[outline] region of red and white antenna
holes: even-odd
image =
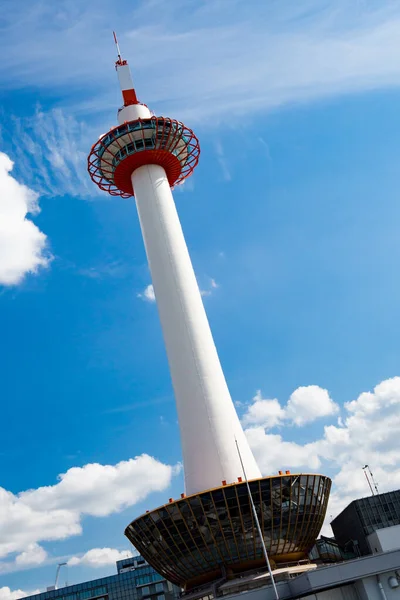
[[[116,33],[114,30],[113,33],[115,44],[117,49],[118,59],[117,63],[121,64],[122,62],[120,50],[117,38]]]
[[[133,84],[133,82],[129,66],[126,60],[122,59],[120,50],[116,34],[113,30],[114,39],[117,51],[118,58],[115,64],[122,94],[124,103],[124,106],[139,104]]]

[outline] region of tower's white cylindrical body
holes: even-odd
[[[234,482],[243,474],[235,442],[237,438],[248,479],[257,478],[261,475],[240,423],[227,386],[213,339],[169,184],[164,169],[156,164],[137,168],[132,175],[132,183],[161,322],[176,400],[181,436],[184,465],[186,494],[191,494],[222,485],[221,481]]]

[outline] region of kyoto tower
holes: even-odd
[[[112,195],[135,199],[165,343],[178,414],[183,456],[185,491],[181,499],[144,514],[129,525],[125,533],[147,561],[168,579],[187,589],[217,577],[227,568],[234,572],[264,564],[261,545],[256,530],[243,477],[243,467],[250,482],[268,550],[274,560],[300,557],[314,541],[322,524],[329,493],[330,480],[320,475],[291,475],[288,471],[278,476],[263,478],[248,443],[231,398],[214,342],[172,194],[171,189],[191,175],[198,162],[200,151],[198,140],[192,131],[176,120],[152,115],[147,106],[138,100],[127,61],[122,59],[116,38],[118,58],[115,64],[124,103],[118,112],[118,125],[102,136],[92,147],[88,160],[88,170],[92,179],[99,187]],[[299,517],[298,507],[308,499],[307,507]],[[285,521],[282,511],[284,501],[287,508]]]

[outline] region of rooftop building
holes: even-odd
[[[175,600],[179,597],[180,589],[167,581],[148,564],[141,556],[122,560],[117,562],[117,574],[86,582],[50,590],[33,596],[29,596],[26,600],[153,600]]]
[[[400,548],[335,564],[318,566],[312,563],[275,569],[274,575],[280,600],[295,600],[301,598],[312,600],[398,600],[400,591]],[[140,557],[117,561],[118,574],[46,592],[25,598],[25,600],[179,600],[180,590],[165,580]],[[268,572],[252,572],[229,580],[215,582],[185,594],[185,600],[212,600],[217,597],[227,600],[276,600]]]
[[[398,600],[400,593],[400,549],[363,557],[335,564],[317,566],[312,564],[307,571],[300,574],[293,568],[285,573],[275,573],[277,590],[280,600],[295,600],[301,598],[308,600]],[[238,579],[226,583],[225,589],[219,590],[226,600],[271,600],[276,600],[271,584],[252,589],[252,582]],[[264,579],[268,580],[268,574],[263,574]],[[190,600],[196,600],[193,595]]]
[[[368,540],[369,535],[378,530],[396,525],[400,525],[400,490],[373,495],[353,501],[330,523],[336,540],[345,551],[352,551],[359,555],[369,555],[373,550]]]
[[[318,564],[322,564],[336,562],[340,562],[356,558],[355,554],[352,552],[345,552],[334,538],[330,538],[322,535],[319,539],[317,539],[315,544],[309,553],[309,560]]]

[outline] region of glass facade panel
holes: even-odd
[[[365,498],[356,501],[356,509],[366,536],[376,530],[394,525],[400,524],[400,491],[394,491]]]
[[[140,557],[135,558],[118,561],[118,574],[88,582],[78,584],[43,593],[27,598],[29,600],[141,600],[144,589],[149,599],[156,599],[164,589],[168,582]],[[172,586],[169,595],[169,600],[178,600],[180,591],[176,586]],[[124,567],[134,567],[124,571]],[[143,583],[148,585],[142,586]]]

